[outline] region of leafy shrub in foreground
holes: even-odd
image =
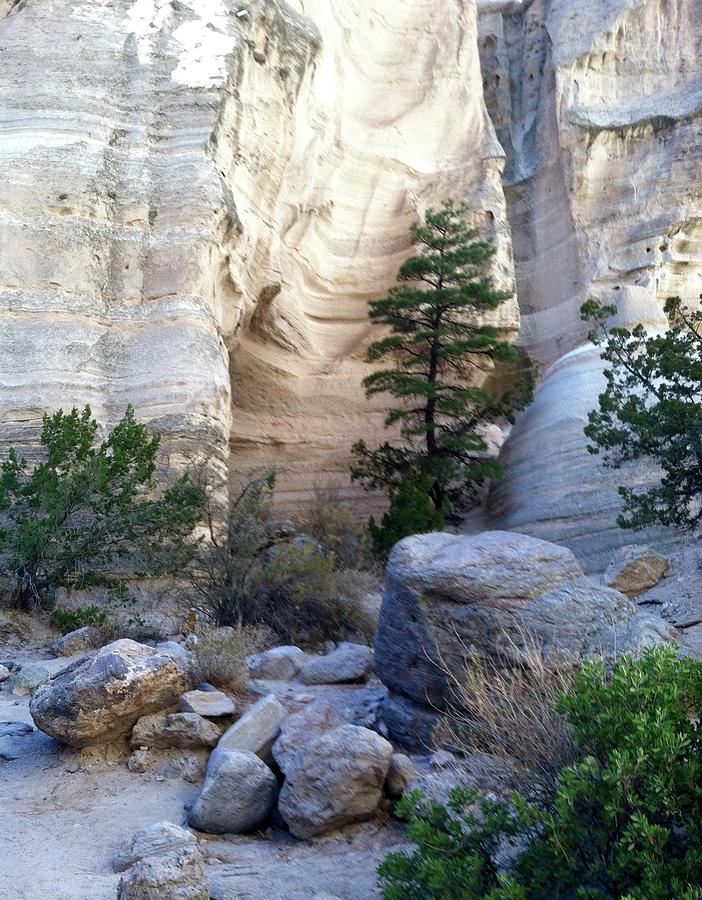
[[[675,647],[648,648],[639,660],[624,656],[608,671],[603,663],[584,663],[570,693],[561,698],[560,709],[571,726],[579,760],[562,770],[552,804],[544,809],[528,803],[518,794],[513,797],[513,812],[503,803],[478,824],[450,807],[453,820],[446,825],[437,811],[410,813],[411,836],[419,844],[414,854],[392,854],[379,870],[380,881],[386,899],[484,897],[494,900],[547,900],[561,898],[616,898],[620,900],[691,900],[702,897],[702,738],[699,721],[702,710],[702,665],[690,659],[677,659]],[[478,863],[481,872],[492,871],[485,858],[486,850],[495,873],[497,848],[504,839],[520,836],[531,843],[518,858],[510,877],[497,875],[483,887],[474,887],[470,880]]]

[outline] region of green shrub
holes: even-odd
[[[275,473],[265,471],[254,474],[242,485],[229,487],[229,499],[225,513],[218,516],[208,508],[207,518],[210,523],[210,540],[202,544],[191,579],[194,605],[215,624],[221,626],[266,626],[278,642],[315,645],[327,639],[339,640],[349,630],[356,630],[351,590],[362,591],[367,585],[366,578],[348,579],[349,570],[338,567],[335,554],[312,539],[277,540],[275,529],[269,525],[269,508],[275,485]],[[209,504],[217,493],[210,490]]]
[[[55,608],[51,614],[51,623],[63,634],[67,634],[77,629],[88,626],[92,626],[102,630],[108,623],[108,616],[105,611],[94,605],[71,609]]]
[[[428,475],[423,475],[413,468],[402,480],[399,486],[389,490],[390,504],[378,527],[373,517],[369,523],[369,531],[376,554],[382,559],[386,558],[394,545],[401,539],[409,535],[443,530],[449,506],[447,499],[440,509],[436,508],[430,494],[434,480]]]
[[[201,517],[204,499],[198,487],[185,476],[160,489],[154,477],[157,468],[160,439],[136,421],[132,406],[102,442],[98,441],[99,427],[87,405],[81,412],[74,408],[68,415],[61,410],[44,418],[40,438],[43,459],[32,467],[12,448],[0,465],[0,580],[10,584],[9,603],[24,609],[53,607],[57,587],[80,588],[120,584],[115,572],[132,567],[157,575],[179,570],[193,551],[190,536]]]
[[[456,898],[464,896],[534,900],[565,898],[618,898],[622,900],[691,900],[702,897],[702,744],[699,719],[702,708],[702,665],[690,659],[677,659],[675,647],[648,648],[639,660],[624,656],[608,670],[602,662],[584,663],[570,691],[558,705],[571,727],[579,759],[562,770],[553,800],[545,809],[528,803],[518,794],[513,797],[514,815],[503,805],[482,823],[448,824],[454,838],[450,841],[413,829],[412,837],[422,836],[414,856],[397,855],[379,872],[385,898]],[[520,835],[530,843],[515,863],[511,880],[503,875],[501,884],[462,893],[456,886],[464,855],[475,865],[474,829],[497,870],[496,849],[502,840]],[[426,810],[420,812],[428,829]],[[488,866],[481,856],[481,872]]]

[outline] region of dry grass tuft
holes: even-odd
[[[237,627],[226,627],[203,630],[197,633],[197,643],[192,649],[191,673],[196,683],[206,682],[241,696],[246,693],[249,678],[246,657],[261,651],[266,642],[267,629],[242,625]]]
[[[485,659],[464,644],[465,661],[462,671],[455,673],[441,660],[441,667],[450,685],[452,701],[446,720],[454,744],[461,750],[487,753],[510,760],[515,765],[520,788],[527,793],[535,794],[552,790],[563,767],[574,761],[575,753],[568,724],[557,710],[557,696],[570,692],[580,661],[573,656],[552,654],[546,658],[533,635],[523,631],[519,647],[510,637],[505,637],[504,648],[497,657]],[[514,664],[514,659],[520,659],[519,666]]]

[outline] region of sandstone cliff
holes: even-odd
[[[328,473],[343,470],[352,439],[381,432],[382,409],[369,417],[360,384],[367,333],[366,300],[383,294],[409,250],[408,228],[422,208],[449,195],[468,200],[498,245],[497,273],[504,284],[512,284],[511,246],[500,179],[504,156],[483,102],[477,44],[476,9],[462,0],[254,0],[25,0],[0,7],[0,159],[0,412],[4,439],[31,443],[42,411],[89,401],[101,421],[113,421],[130,401],[181,450],[208,445],[242,469],[260,462],[292,465],[284,487],[296,492]],[[515,302],[502,315],[505,329],[516,333],[518,316]]]
[[[42,411],[89,401],[102,422],[115,421],[128,401],[165,433],[176,452],[207,446],[241,470],[261,462],[291,465],[282,485],[290,499],[327,474],[342,472],[352,439],[381,432],[382,409],[367,410],[360,386],[368,331],[366,301],[383,294],[408,251],[408,227],[422,209],[448,194],[467,200],[497,243],[496,273],[504,285],[516,280],[523,324],[520,341],[541,366],[542,383],[533,406],[520,418],[503,451],[507,477],[492,493],[493,523],[569,544],[591,570],[603,569],[614,545],[632,539],[615,526],[617,476],[608,476],[586,452],[582,426],[601,386],[598,356],[588,347],[577,309],[589,295],[619,304],[622,321],[664,326],[662,303],[673,292],[696,302],[702,293],[700,114],[702,107],[702,8],[694,0],[388,0],[0,0],[0,438],[31,445]],[[515,303],[504,308],[502,326],[514,334],[520,317]]]

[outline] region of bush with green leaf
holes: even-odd
[[[368,526],[375,553],[382,559],[386,558],[397,541],[409,535],[443,530],[450,503],[446,497],[438,510],[431,496],[433,478],[427,474],[422,474],[416,469],[411,469],[402,479],[398,487],[389,488],[390,505],[378,526],[372,517]]]
[[[570,691],[560,699],[560,709],[570,725],[579,759],[562,770],[552,801],[541,808],[514,794],[511,810],[504,805],[483,825],[450,825],[455,839],[447,843],[441,835],[422,840],[415,852],[435,863],[427,870],[409,855],[395,855],[391,867],[380,870],[385,898],[431,898],[488,897],[492,900],[545,900],[575,897],[629,900],[690,900],[702,897],[702,664],[677,657],[674,646],[647,649],[639,659],[624,656],[608,669],[602,662],[585,662]],[[481,845],[491,849],[493,866],[497,870],[497,846],[520,835],[529,843],[510,872],[481,893],[466,881],[471,893],[455,880],[463,856],[476,857],[471,829],[489,827],[490,841]],[[411,875],[417,885],[405,887]],[[446,878],[441,879],[441,858]]]
[[[44,458],[32,467],[12,448],[0,465],[0,577],[10,584],[10,601],[19,607],[52,606],[58,587],[79,589],[97,585],[113,586],[122,580],[114,573],[129,567],[142,573],[161,574],[179,569],[191,552],[190,535],[201,517],[203,498],[200,489],[184,475],[163,489],[156,484],[155,475],[160,441],[158,435],[150,435],[145,426],[136,421],[132,406],[102,442],[98,440],[98,424],[92,417],[89,405],[80,413],[76,408],[66,415],[61,409],[52,416],[44,416],[40,440]]]

